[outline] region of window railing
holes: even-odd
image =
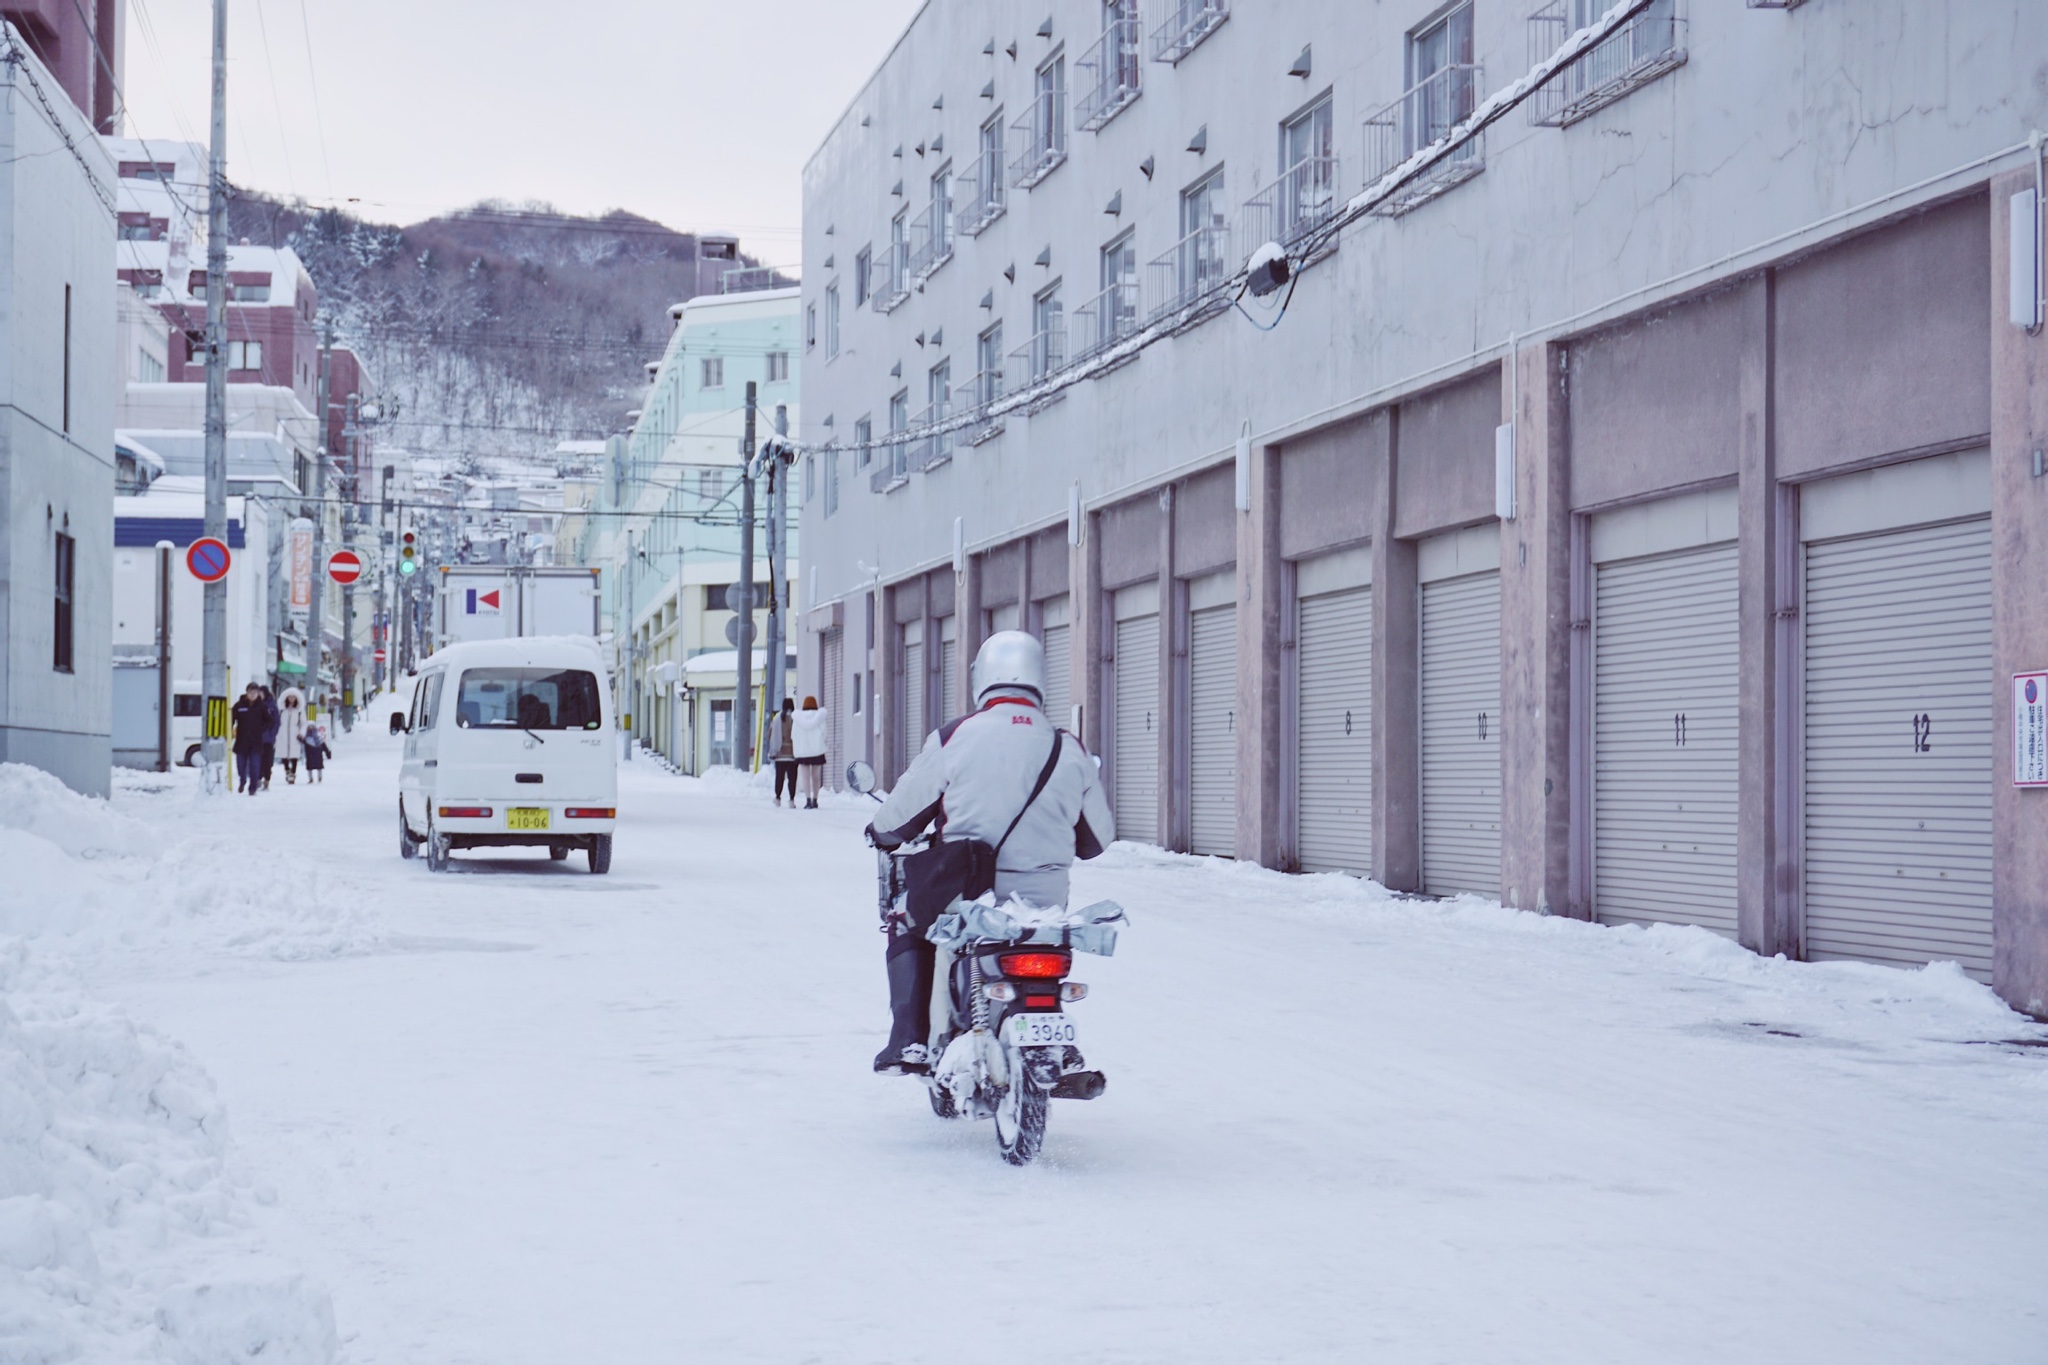
[[[1228,0],[1164,0],[1150,37],[1153,60],[1175,65],[1190,53],[1230,16]]]
[[[953,433],[929,433],[908,447],[908,468],[913,472],[928,470],[944,463],[951,458],[953,449]],[[930,428],[945,422],[951,414],[951,403],[947,400],[930,404],[918,413],[913,423],[913,428]]]
[[[935,202],[929,205],[909,224],[908,277],[911,285],[920,282],[947,262],[953,254],[953,247],[950,215],[945,204]]]
[[[872,492],[885,493],[908,482],[911,453],[915,442],[900,432],[892,432],[886,442],[877,447],[875,467],[870,476],[870,487]]]
[[[730,294],[786,287],[798,283],[799,277],[795,267],[754,266],[728,269],[722,272],[719,279],[720,294]]]
[[[960,204],[956,225],[959,231],[974,238],[1003,215],[1006,207],[1005,189],[1000,151],[990,150],[975,160],[965,172],[956,177],[956,193]]]
[[[1131,281],[1112,284],[1074,311],[1075,360],[1085,359],[1103,351],[1136,332],[1139,325],[1140,301],[1138,283]]]
[[[1555,74],[1530,100],[1533,125],[1563,127],[1586,117],[1686,61],[1685,24],[1675,0],[1654,0]],[[1595,18],[1600,10],[1582,0],[1553,0],[1528,19],[1528,41],[1533,63],[1551,55],[1578,27],[1574,20]]]
[[[1074,109],[1077,126],[1084,131],[1097,131],[1139,96],[1140,84],[1142,32],[1137,18],[1108,20],[1101,38],[1075,62],[1075,73],[1080,92]]]
[[[1148,268],[1154,305],[1153,317],[1158,318],[1194,304],[1230,277],[1235,263],[1230,254],[1230,229],[1224,225],[1214,225],[1193,231],[1150,263]]]
[[[907,252],[892,250],[873,261],[871,281],[871,303],[876,312],[888,314],[907,299],[910,292]]]
[[[1027,190],[1041,181],[1067,158],[1066,98],[1064,88],[1054,88],[1034,97],[1028,109],[1011,126],[1020,138],[1022,149],[1010,168],[1012,185]]]
[[[1311,157],[1299,162],[1244,204],[1242,244],[1249,250],[1270,241],[1290,247],[1333,216],[1339,206],[1338,187],[1341,182],[1337,157]]]
[[[1028,385],[1040,382],[1064,366],[1066,359],[1066,343],[1064,318],[1049,324],[1047,329],[1036,333],[1022,346],[1011,352],[1006,370],[1015,370]]]
[[[1483,68],[1476,64],[1457,64],[1440,69],[1366,120],[1364,184],[1370,186],[1414,154],[1439,141],[1476,108],[1483,84]],[[1484,170],[1483,133],[1468,140],[1430,167],[1409,180],[1374,208],[1375,213],[1388,216],[1409,212]]]
[[[972,423],[962,433],[965,444],[976,445],[1000,432],[1003,428],[1000,420],[989,417],[987,409],[1004,395],[1004,370],[999,368],[977,372],[972,381],[971,393],[974,415]]]

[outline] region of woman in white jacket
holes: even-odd
[[[819,795],[823,782],[827,743],[826,723],[829,712],[819,707],[815,696],[806,696],[801,708],[792,719],[791,730],[793,749],[803,786],[806,809],[817,809]]]
[[[288,784],[295,783],[298,766],[303,754],[306,723],[303,693],[297,688],[286,688],[278,699],[279,724],[275,752],[283,765]]]

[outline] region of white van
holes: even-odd
[[[453,849],[543,845],[557,861],[578,847],[586,852],[591,873],[609,871],[616,814],[618,753],[610,692],[595,642],[586,637],[530,637],[455,644],[422,661],[408,714],[400,778],[401,856],[412,859],[424,844],[429,868],[444,871]]]

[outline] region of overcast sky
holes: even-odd
[[[681,229],[736,231],[745,249],[775,264],[798,261],[801,165],[915,12],[919,0],[407,0],[229,0],[229,175],[238,184],[347,205],[378,221],[410,222],[485,198],[542,199],[574,213],[626,208]],[[206,141],[211,0],[130,0],[125,82],[129,135]]]

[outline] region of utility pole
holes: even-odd
[[[228,273],[226,214],[226,34],[227,0],[213,0],[213,28],[205,350],[204,480],[205,498],[203,527],[206,535],[225,540],[227,533],[226,498],[227,485],[225,307]],[[227,715],[227,585],[224,579],[203,585],[202,688],[205,698],[204,790],[220,795],[226,790],[224,768]]]
[[[753,544],[755,517],[755,474],[757,387],[753,380],[746,384],[743,444],[742,497],[739,601],[734,604],[737,609],[735,637],[737,652],[737,685],[734,709],[735,736],[733,750],[735,765],[742,773],[752,771],[752,660],[754,583]]]
[[[767,540],[770,579],[765,670],[766,706],[771,714],[779,714],[786,689],[787,617],[783,609],[787,581],[786,548],[789,472],[786,442],[788,422],[786,405],[778,404],[775,410],[775,430],[778,438],[772,458],[764,461],[769,481]]]
[[[635,553],[632,528],[625,529],[625,546],[626,550],[622,610],[623,624],[614,628],[622,631],[624,639],[624,669],[623,690],[625,701],[625,731],[626,761],[632,761],[635,744],[634,728],[637,722],[638,689],[635,674],[634,586],[636,575]]]
[[[343,438],[351,476],[344,482],[351,495],[342,512],[343,542],[346,549],[354,550],[361,498],[361,474],[357,434],[358,394],[352,393],[348,396]],[[343,650],[340,671],[341,695],[340,716],[344,732],[352,730],[355,706],[356,642],[354,632],[354,584],[343,585]]]
[[[158,759],[156,770],[161,773],[170,771],[171,726],[174,698],[172,645],[173,571],[174,544],[167,539],[156,542],[157,596],[158,732]]]
[[[327,518],[326,494],[329,451],[331,371],[334,327],[331,318],[323,321],[318,363],[316,448],[314,472],[314,518],[312,566],[309,607],[307,704],[315,704],[320,695],[324,655],[324,584],[326,577],[325,533]]]

